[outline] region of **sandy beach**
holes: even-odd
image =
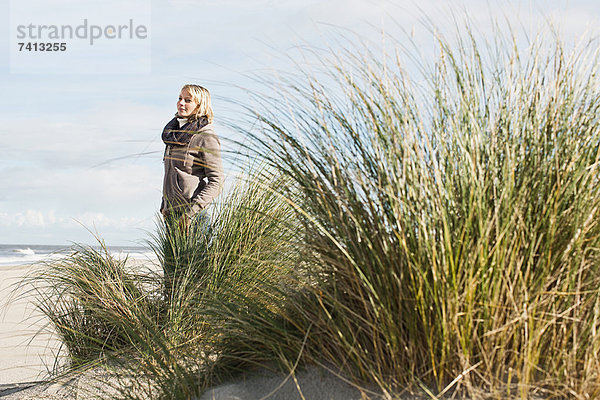
[[[18,296],[28,287],[22,287],[14,291],[32,269],[38,267],[30,265],[20,265],[18,266],[0,266],[0,273],[2,277],[0,281],[0,398],[8,400],[47,400],[96,398],[105,389],[97,387],[97,382],[103,382],[103,376],[98,376],[99,371],[93,371],[75,379],[65,379],[57,383],[47,383],[39,382],[48,378],[53,367],[61,344],[46,325],[47,321],[36,309],[34,296]]]
[[[15,288],[31,270],[32,266],[26,265],[22,266],[0,266],[0,384],[0,388],[19,383],[37,381],[47,377],[48,369],[53,367],[55,360],[55,356],[61,344],[47,332],[43,331],[46,321],[35,308],[32,297],[15,298]]]

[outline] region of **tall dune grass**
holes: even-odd
[[[600,116],[599,60],[593,45],[567,49],[559,40],[534,39],[526,50],[499,33],[494,45],[483,45],[468,31],[452,45],[437,36],[437,57],[414,77],[403,65],[400,49],[393,59],[356,46],[321,59],[325,75],[312,71],[267,88],[268,95],[258,95],[260,130],[244,130],[252,154],[268,166],[238,185],[214,211],[210,231],[199,229],[186,236],[161,224],[153,242],[162,267],[172,276],[134,275],[107,254],[84,250],[40,278],[52,288],[42,299],[42,308],[59,332],[75,364],[106,357],[140,379],[123,381],[125,398],[193,398],[207,385],[253,365],[277,365],[292,370],[303,363],[315,363],[339,370],[357,384],[375,384],[386,398],[398,398],[407,390],[439,398],[466,394],[472,398],[529,398],[536,395],[585,399],[600,396],[599,327],[600,322],[599,205]]]
[[[213,218],[209,228],[192,229],[187,233],[177,227],[177,221],[161,221],[150,242],[157,255],[160,265],[151,272],[142,273],[143,265],[131,265],[113,258],[105,245],[98,249],[79,245],[73,254],[63,261],[45,266],[29,280],[34,284],[38,305],[64,344],[68,370],[106,367],[109,379],[102,373],[108,397],[114,398],[116,390],[124,398],[188,399],[198,394],[209,382],[231,372],[235,365],[241,366],[239,358],[221,358],[225,312],[213,313],[216,308],[224,309],[240,299],[255,306],[276,308],[282,304],[286,283],[295,282],[293,268],[298,262],[296,218],[292,208],[273,190],[282,180],[275,175],[267,185],[248,177],[239,179],[230,192],[212,211]]]
[[[118,351],[128,347],[131,341],[128,325],[144,324],[139,319],[156,318],[160,313],[156,295],[144,283],[152,276],[138,273],[126,268],[127,259],[115,259],[100,239],[98,248],[82,245],[75,245],[70,256],[63,260],[49,263],[36,270],[27,280],[32,285],[27,294],[34,293],[39,310],[49,319],[54,334],[58,335],[64,346],[64,353],[69,361],[65,364],[69,368],[76,368],[103,359],[107,353]]]
[[[437,36],[438,53],[430,68],[418,72],[426,81],[414,81],[402,64],[402,56],[382,57],[358,46],[321,58],[325,76],[313,70],[268,87],[265,92],[283,94],[277,98],[259,95],[261,130],[253,133],[253,150],[288,179],[280,193],[298,199],[297,213],[307,226],[306,243],[319,284],[301,301],[291,304],[301,337],[306,337],[305,358],[310,362],[333,361],[357,380],[376,381],[389,396],[406,386],[440,396],[461,391],[477,397],[528,397],[536,393],[589,399],[600,395],[598,350],[600,345],[599,180],[600,99],[597,46],[592,43],[568,50],[559,40],[534,39],[526,50],[499,33],[495,45],[484,45],[468,31],[453,45]]]

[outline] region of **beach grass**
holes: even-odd
[[[471,398],[596,398],[599,394],[600,305],[599,220],[600,103],[598,50],[590,43],[568,48],[558,38],[533,38],[524,49],[513,36],[498,32],[493,44],[484,43],[466,28],[452,44],[436,35],[436,57],[422,62],[417,74],[404,67],[401,49],[381,55],[359,45],[320,57],[320,70],[301,72],[268,85],[258,98],[259,109],[249,107],[251,120],[244,132],[250,157],[265,164],[239,181],[214,212],[210,227],[185,234],[161,222],[153,243],[166,276],[134,275],[106,254],[81,250],[37,279],[51,289],[39,303],[62,338],[75,366],[104,356],[121,362],[119,367],[145,378],[123,390],[123,398],[141,398],[146,386],[153,398],[187,399],[234,373],[258,366],[293,370],[301,365],[316,364],[341,372],[358,386],[373,386],[385,398],[398,398],[408,392],[436,398],[467,396]]]
[[[436,56],[411,77],[400,48],[381,55],[359,45],[320,57],[319,67],[266,83],[265,93],[281,93],[280,97],[257,96],[261,111],[248,110],[263,123],[252,134],[252,153],[288,178],[280,192],[296,201],[299,217],[306,228],[307,264],[313,269],[319,285],[308,286],[302,301],[291,303],[300,337],[305,337],[304,362],[332,362],[357,382],[376,382],[387,397],[393,397],[407,388],[437,396],[461,393],[474,398],[497,398],[543,396],[594,398],[600,394],[598,376],[600,266],[598,257],[599,227],[600,94],[598,78],[599,54],[592,40],[573,47],[562,44],[559,36],[533,38],[523,48],[511,34],[497,32],[493,43],[486,43],[466,27],[452,42],[436,35]]]
[[[116,260],[102,241],[100,247],[76,246],[73,253],[62,261],[44,266],[27,279],[31,282],[38,307],[50,322],[50,327],[64,344],[64,369],[55,373],[83,372],[98,368],[105,369],[106,374],[98,374],[112,399],[118,391],[123,398],[161,398],[188,399],[199,394],[209,383],[259,361],[223,355],[228,332],[240,333],[229,320],[229,313],[246,314],[255,310],[273,311],[285,304],[286,288],[299,286],[294,267],[300,263],[295,239],[298,233],[295,212],[274,190],[283,179],[273,175],[268,185],[248,177],[239,179],[224,199],[212,211],[212,218],[199,219],[196,226],[188,231],[181,229],[177,220],[159,220],[156,232],[149,241],[164,272],[153,270],[143,271],[143,265],[128,265],[127,260]]]

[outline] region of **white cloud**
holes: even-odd
[[[110,211],[105,212],[91,211],[70,215],[66,214],[60,215],[53,210],[39,210],[29,209],[23,212],[9,213],[4,212],[0,213],[0,243],[39,244],[63,244],[75,242],[86,243],[95,243],[95,235],[112,244],[139,245],[144,244],[143,240],[149,239],[148,232],[154,231],[155,223],[154,215],[143,218],[110,215]]]
[[[35,226],[43,226],[46,224],[44,216],[41,212],[32,210],[27,210],[24,216],[19,217],[18,226],[28,225]]]
[[[11,214],[7,213],[0,213],[0,227],[8,228],[13,227],[31,226],[34,227],[42,227],[46,225],[46,219],[43,212],[38,211],[29,209],[22,213]],[[48,215],[48,219],[51,217]]]
[[[90,211],[70,216],[66,215],[57,216],[55,210],[44,211],[29,209],[24,212],[18,212],[13,214],[5,213],[0,213],[0,227],[5,228],[25,227],[32,228],[75,228],[80,227],[93,229],[94,228],[113,228],[120,229],[136,227],[144,227],[148,225],[148,219],[139,219],[131,217],[113,217],[101,212]]]

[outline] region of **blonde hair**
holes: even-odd
[[[199,85],[191,84],[186,84],[181,88],[182,92],[184,89],[188,91],[192,97],[192,98],[198,105],[196,109],[190,117],[195,120],[199,119],[202,117],[206,117],[209,123],[213,123],[214,114],[212,109],[211,104],[210,92],[205,88]]]

